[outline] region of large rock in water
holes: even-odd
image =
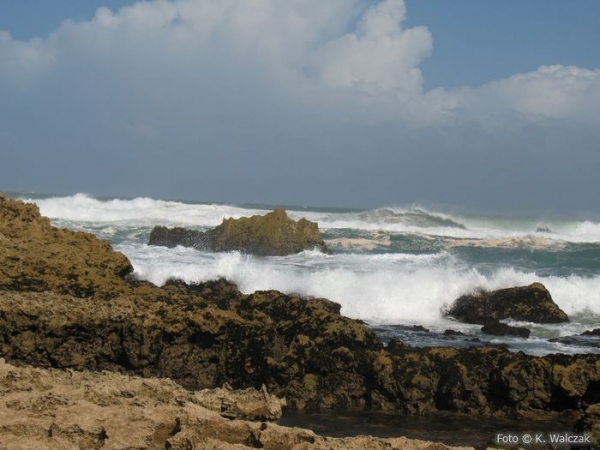
[[[517,320],[538,323],[560,323],[569,321],[567,314],[558,307],[543,284],[539,283],[533,283],[527,286],[509,288],[492,291],[482,291],[459,297],[445,314],[453,317],[463,322],[484,325],[492,319],[502,320],[511,318]]]
[[[172,247],[179,245],[217,252],[237,251],[262,256],[282,256],[316,248],[326,253],[329,251],[320,234],[317,224],[302,217],[299,221],[291,220],[283,209],[277,209],[263,216],[256,215],[248,218],[224,219],[221,225],[205,232],[176,227],[171,229],[160,226],[155,227],[150,234],[149,245],[158,245]]]
[[[91,235],[54,229],[34,208],[13,200],[0,201],[0,216],[8,218],[0,234],[0,353],[8,362],[53,368],[100,371],[107,370],[148,377],[167,377],[187,387],[213,388],[228,383],[236,388],[266,387],[272,394],[285,397],[292,408],[319,407],[353,407],[423,413],[441,410],[486,415],[543,414],[573,410],[580,414],[593,403],[597,403],[600,389],[600,357],[596,355],[551,355],[541,358],[494,348],[414,348],[393,341],[385,348],[374,332],[362,323],[339,315],[339,305],[320,299],[306,299],[274,291],[240,292],[235,285],[222,280],[193,285],[172,281],[162,288],[126,277],[128,260]],[[28,283],[18,283],[20,271],[27,274]],[[62,400],[48,395],[44,401],[54,404]],[[48,260],[49,248],[60,261]],[[94,426],[100,440],[106,433]],[[20,231],[13,236],[12,220]],[[126,399],[132,392],[116,392]],[[50,425],[41,432],[47,437]],[[70,273],[77,276],[61,280]]]

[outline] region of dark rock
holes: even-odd
[[[489,320],[481,329],[481,331],[486,334],[498,336],[516,336],[526,338],[530,337],[530,330],[526,328],[522,327],[514,327],[496,320]]]
[[[194,230],[189,230],[181,227],[169,228],[162,226],[155,226],[151,232],[149,239],[149,245],[163,246],[171,248],[175,247],[179,245],[187,247],[191,247],[200,250],[210,251],[212,248],[212,243],[210,237],[210,235],[205,232]]]
[[[599,401],[596,394],[600,389],[600,358],[596,355],[551,355],[541,358],[496,348],[414,348],[394,340],[385,347],[371,329],[357,321],[339,315],[337,304],[320,299],[309,300],[275,291],[258,291],[247,295],[225,280],[189,285],[172,279],[162,288],[125,277],[130,262],[91,235],[53,229],[34,207],[7,200],[0,202],[0,241],[0,354],[10,362],[63,369],[107,370],[150,377],[167,377],[187,387],[215,388],[226,382],[237,388],[266,386],[270,393],[286,398],[291,408],[324,407],[350,407],[400,411],[417,414],[441,410],[484,415],[544,414],[568,410],[583,411],[587,405]],[[79,275],[78,284],[64,286],[65,267]],[[14,283],[14,278],[23,270],[35,283]],[[92,296],[75,297],[95,280]],[[62,261],[55,262],[48,258],[53,251]],[[46,261],[45,270],[40,270],[39,261]],[[15,265],[24,258],[28,264]]]
[[[596,329],[586,331],[581,334],[583,336],[599,336],[600,338],[600,328],[596,328]]]
[[[502,320],[511,318],[516,320],[540,323],[554,323],[569,322],[568,316],[554,303],[548,290],[540,283],[534,283],[528,286],[510,288],[493,291],[480,291],[476,293],[462,296],[456,300],[449,310],[444,313],[463,322],[483,325],[490,319]]]
[[[282,256],[316,248],[328,254],[329,250],[321,237],[317,224],[303,218],[298,221],[291,220],[283,209],[276,209],[263,216],[253,216],[249,218],[230,219],[224,219],[221,225],[205,232],[180,228],[170,229],[159,225],[152,230],[149,241],[149,245],[158,245],[172,247],[179,245],[195,248],[201,250],[219,252],[237,251],[262,256]]]
[[[549,339],[549,342],[556,342],[568,345],[574,345],[579,346],[600,348],[600,327],[597,329],[591,330],[586,331],[579,335],[564,336],[557,338]]]
[[[444,336],[452,337],[455,336],[466,336],[465,334],[459,331],[454,330],[450,329],[448,329],[443,332]]]
[[[600,448],[600,402],[589,406],[581,418],[574,425],[573,431],[577,433],[585,433],[590,436],[591,446],[581,448]]]

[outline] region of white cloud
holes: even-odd
[[[400,101],[420,94],[422,89],[422,76],[418,67],[422,60],[430,54],[432,47],[432,39],[427,29],[422,26],[404,31],[401,26],[406,14],[403,0],[387,0],[368,9],[364,14],[355,32],[349,33],[327,43],[316,52],[315,59],[315,67],[319,80],[334,88],[351,88],[377,95],[393,95]]]
[[[66,21],[48,38],[24,42],[13,40],[7,32],[0,32],[0,91],[46,83],[49,92],[60,82],[79,92],[94,91],[120,95],[115,104],[132,114],[146,112],[149,107],[159,109],[167,96],[174,108],[186,108],[201,97],[211,108],[232,107],[249,108],[244,102],[259,95],[265,100],[253,105],[259,111],[274,103],[286,108],[299,108],[327,115],[330,120],[366,122],[391,121],[425,124],[435,124],[444,121],[486,122],[495,126],[522,120],[569,119],[600,122],[600,71],[561,66],[544,66],[533,72],[520,74],[479,87],[423,92],[423,76],[419,65],[432,53],[433,40],[426,27],[402,28],[407,12],[403,0],[384,0],[374,4],[363,0],[158,0],[138,3],[115,12],[101,7],[89,22]],[[203,107],[196,102],[189,114],[197,113]],[[131,117],[114,119],[132,123]]]
[[[591,70],[570,66],[555,65],[551,66],[542,66],[533,72],[515,75],[507,79],[496,81],[477,88],[467,88],[456,91],[457,105],[481,117],[492,117],[496,115],[511,115],[520,120],[525,119],[537,121],[548,119],[566,119],[597,123],[600,119],[600,70]]]

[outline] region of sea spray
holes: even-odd
[[[438,331],[453,327],[472,334],[476,329],[444,318],[443,311],[458,296],[481,288],[489,290],[528,284],[537,281],[544,283],[559,306],[572,317],[571,323],[560,327],[527,325],[532,329],[532,337],[526,341],[507,340],[512,347],[532,353],[596,351],[547,343],[546,338],[578,333],[600,326],[600,224],[587,221],[446,214],[418,207],[377,209],[364,211],[332,209],[288,208],[288,215],[296,220],[302,217],[318,222],[325,239],[332,243],[333,256],[311,251],[285,257],[257,257],[235,253],[209,253],[179,247],[171,249],[146,245],[153,225],[182,226],[197,229],[206,229],[220,224],[223,218],[263,214],[273,209],[271,205],[235,205],[179,202],[145,198],[129,199],[99,199],[88,195],[78,194],[70,197],[21,196],[37,203],[41,211],[57,226],[90,232],[110,241],[132,261],[136,276],[160,285],[170,278],[180,278],[188,282],[199,282],[224,277],[236,283],[244,293],[267,289],[274,289],[303,296],[325,297],[342,304],[342,314],[376,325],[421,324]]]

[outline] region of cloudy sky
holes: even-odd
[[[454,1],[432,0],[161,0],[138,2],[131,0],[0,1],[0,191],[70,194],[84,192],[96,195],[348,207],[369,207],[420,204],[463,208],[470,211],[596,215],[600,209],[600,36],[600,2],[593,0]]]

